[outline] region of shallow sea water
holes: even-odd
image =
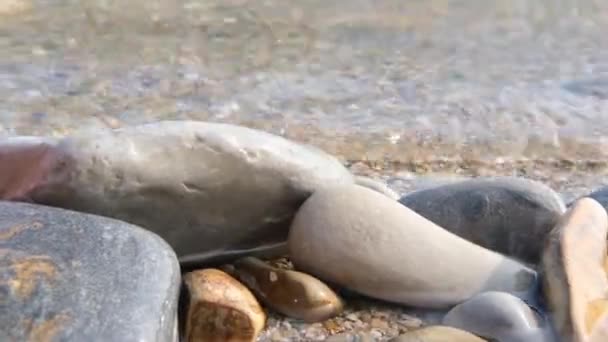
[[[406,159],[413,156],[467,156],[475,158],[552,156],[573,159],[598,159],[604,156],[608,126],[608,41],[604,36],[608,28],[608,2],[596,0],[558,0],[546,1],[502,0],[489,2],[480,0],[282,1],[233,0],[229,1],[35,1],[21,12],[0,16],[0,134],[64,134],[75,129],[126,125],[165,119],[196,119],[246,124],[312,143],[352,159],[377,158]]]

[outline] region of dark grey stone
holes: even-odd
[[[13,165],[12,169],[0,171],[0,198],[28,201],[111,217],[135,224],[159,234],[173,247],[184,265],[227,261],[246,255],[268,256],[284,253],[289,225],[296,211],[315,189],[329,185],[354,182],[353,176],[336,158],[313,147],[299,144],[269,133],[240,126],[192,121],[164,121],[115,130],[105,130],[78,134],[55,142],[46,139],[26,138],[8,139],[0,143],[0,162]]]
[[[595,200],[599,203],[606,209],[608,210],[608,186],[607,186],[597,189],[584,197],[589,197]],[[574,200],[568,204],[568,208],[569,207],[576,201],[576,199]]]
[[[33,204],[0,201],[0,341],[176,341],[177,333],[176,317],[180,277],[179,263],[174,252],[160,237],[144,229],[112,219]]]
[[[518,259],[527,263],[538,264],[545,239],[560,217],[565,211],[565,206],[560,196],[550,188],[538,182],[526,179],[513,177],[498,177],[494,178],[479,178],[443,185],[414,192],[403,196],[399,202],[440,226],[457,235],[484,247]]]

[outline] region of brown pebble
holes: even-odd
[[[226,273],[217,269],[205,269],[189,273],[184,276],[184,281],[190,298],[187,312],[185,338],[185,342],[218,342],[223,341],[236,342],[255,341],[266,323],[266,315],[252,293],[243,285]]]
[[[234,262],[234,275],[251,289],[258,299],[269,307],[286,316],[303,320],[310,323],[323,321],[341,313],[343,309],[343,303],[340,297],[323,282],[305,273],[273,267],[255,257],[246,257]]]

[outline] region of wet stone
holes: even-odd
[[[565,206],[559,194],[540,182],[522,178],[510,177],[497,177],[493,178],[479,178],[442,185],[410,193],[402,197],[399,202],[438,225],[457,235],[483,247],[531,264],[537,264],[547,236],[565,210]]]
[[[177,341],[177,305],[180,277],[179,265],[175,254],[160,237],[144,229],[112,219],[26,203],[0,202],[0,328],[0,341]]]
[[[242,282],[267,306],[289,317],[300,319],[310,323],[327,320],[341,313],[344,305],[340,297],[334,291],[321,281],[305,273],[272,267],[259,259],[252,257],[245,257],[234,262],[234,275]]]
[[[209,268],[188,273],[183,277],[187,296],[184,341],[189,342],[240,342],[255,341],[266,323],[266,315],[252,293],[242,284],[228,274],[218,269]]]

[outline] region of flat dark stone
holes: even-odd
[[[0,201],[0,341],[176,341],[176,315],[180,279],[179,266],[175,253],[160,237],[143,229],[117,220],[32,204]]]
[[[495,178],[478,178],[444,185],[413,192],[402,197],[399,202],[452,233],[484,247],[515,258],[527,263],[538,264],[545,239],[565,210],[565,206],[560,196],[550,188],[538,182],[522,178],[508,177],[497,177]]]

